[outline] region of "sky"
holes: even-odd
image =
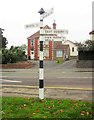
[[[89,39],[89,32],[91,32],[92,28],[92,4],[93,0],[0,0],[0,28],[2,28],[5,30],[3,34],[7,39],[8,40],[8,44],[7,47],[9,47],[13,45],[15,46],[19,46],[23,44],[27,44],[27,37],[28,37],[40,29],[38,28],[30,28],[26,29],[25,26],[25,25],[34,23],[38,23],[40,20],[40,14],[37,12],[41,9],[39,8],[42,8],[46,11],[52,8],[54,8],[54,10],[53,14],[49,15],[48,17],[44,18],[43,22],[44,26],[47,25],[49,25],[52,29],[52,25],[55,19],[56,24],[57,24],[56,28],[59,29],[64,29],[68,30],[69,33],[64,35],[67,39],[72,41],[75,42],[82,42],[88,39]]]

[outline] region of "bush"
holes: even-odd
[[[4,49],[3,47],[2,52],[2,64],[13,63],[17,63],[15,62],[26,60],[26,56],[24,51],[19,48],[21,47],[14,47],[12,45],[10,49]]]

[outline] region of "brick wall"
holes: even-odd
[[[23,63],[19,63],[7,64],[2,64],[1,63],[0,68],[6,68],[15,69],[18,68],[16,69],[20,68],[19,69],[32,68],[33,64],[30,62],[21,62]]]

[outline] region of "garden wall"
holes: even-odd
[[[33,65],[32,62],[22,62],[20,63],[12,63],[4,64],[0,64],[0,68],[4,68],[13,69],[19,69],[32,68]]]

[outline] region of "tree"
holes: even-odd
[[[27,49],[27,48],[26,44],[24,44],[19,47],[24,51],[28,50]]]
[[[6,48],[8,43],[7,39],[4,37],[2,39],[2,48]]]
[[[94,41],[92,40],[86,40],[83,44],[79,43],[78,46],[78,51],[94,51]]]
[[[7,39],[4,37],[3,36],[3,31],[5,30],[0,28],[0,48],[6,48],[8,46],[6,46],[8,43]]]

